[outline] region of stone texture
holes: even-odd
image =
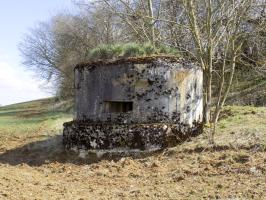
[[[64,129],[63,136],[63,142],[66,148],[69,149],[75,148],[82,149],[112,149],[116,148],[131,149],[142,149],[140,150],[157,149],[173,146],[185,140],[190,137],[195,136],[201,133],[202,128],[202,124],[195,124],[191,127],[185,125],[169,124],[158,123],[140,124],[122,124],[100,123],[89,123],[85,121],[72,121],[64,124],[66,128]]]

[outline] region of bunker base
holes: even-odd
[[[87,150],[111,150],[118,149],[119,151],[123,150],[127,151],[128,150],[134,152],[134,150],[147,151],[161,149],[174,146],[182,142],[191,137],[196,136],[202,133],[202,124],[198,124],[194,123],[192,127],[184,125],[179,125],[163,123],[137,124],[124,124],[102,123],[95,123],[83,121],[72,121],[64,124],[63,143],[66,149]]]

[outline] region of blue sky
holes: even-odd
[[[24,34],[27,33],[29,29],[33,27],[39,22],[49,20],[51,16],[63,10],[72,12],[74,9],[70,0],[1,0],[0,5],[0,72],[0,105],[5,105],[52,96],[51,91],[41,89],[42,81],[38,80],[31,71],[25,69],[25,67],[21,64],[22,60],[20,53],[17,47],[19,43],[22,39]]]

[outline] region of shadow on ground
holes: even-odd
[[[48,138],[44,140],[34,141],[7,151],[0,153],[0,163],[5,164],[13,165],[26,164],[30,166],[40,166],[44,164],[55,163],[53,162],[64,163],[70,163],[78,165],[89,164],[96,163],[102,160],[112,160],[117,161],[122,157],[129,156],[133,158],[143,158],[162,153],[163,151],[163,155],[167,156],[173,153],[175,154],[178,153],[192,154],[194,153],[199,154],[205,152],[223,151],[230,150],[239,151],[240,149],[256,151],[264,151],[266,150],[263,146],[259,144],[255,144],[246,146],[238,146],[238,148],[229,145],[209,146],[201,147],[195,146],[191,148],[185,148],[177,152],[176,150],[172,149],[159,150],[151,152],[143,152],[141,151],[133,152],[133,154],[127,155],[123,153],[107,153],[100,156],[96,153],[90,153],[84,160],[79,153],[72,151],[66,151],[62,143],[62,135],[56,135]]]
[[[102,160],[118,160],[125,155],[113,154],[107,154],[100,156],[92,152],[89,156],[89,160],[88,158],[84,159],[79,156],[79,154],[73,151],[66,151],[62,143],[62,135],[57,135],[44,140],[32,142],[27,144],[4,152],[0,154],[0,163],[5,164],[16,165],[23,164],[27,164],[30,166],[40,166],[44,164],[47,164],[55,162],[64,163],[71,163],[80,165],[85,164],[90,164],[98,162]],[[149,153],[137,153],[129,156],[136,158],[141,158],[156,154],[160,152],[160,151]]]

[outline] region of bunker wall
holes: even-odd
[[[122,64],[84,68],[75,70],[76,106],[76,120],[87,120],[104,122],[133,123],[144,123],[167,122],[189,124],[191,127],[193,122],[201,122],[202,118],[202,71],[192,64],[176,63],[168,63],[164,61],[153,61],[155,62],[144,64]],[[116,107],[121,105],[127,107],[125,112],[110,112],[107,106]]]

